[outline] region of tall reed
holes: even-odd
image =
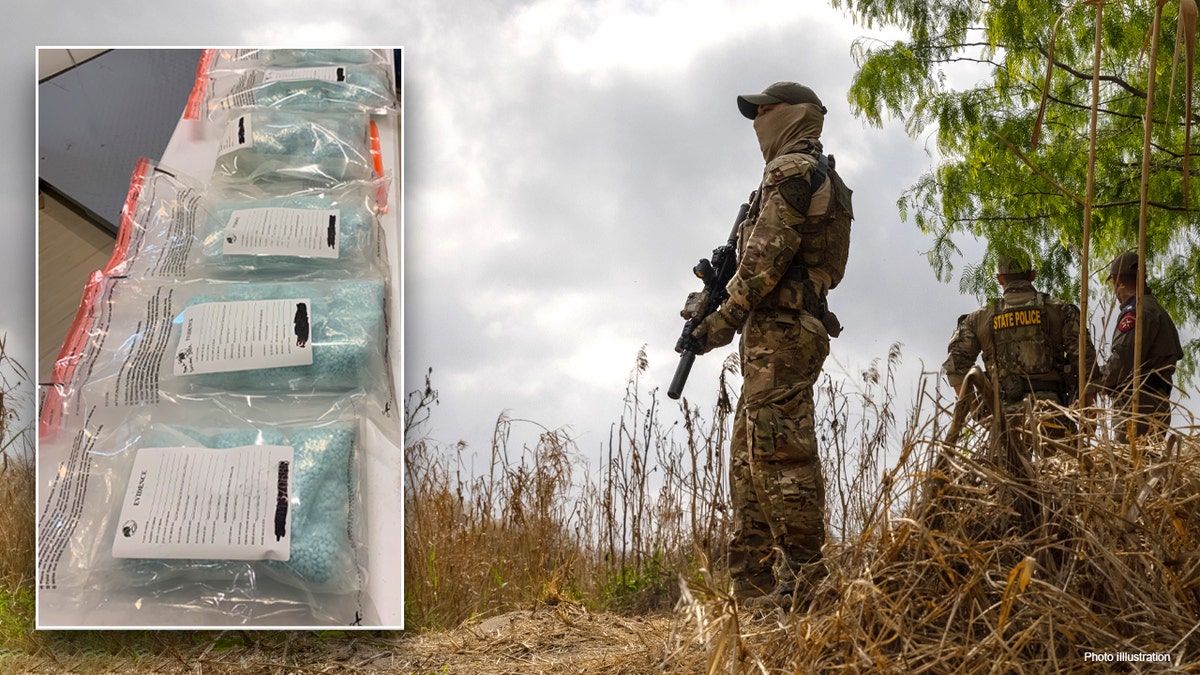
[[[704,412],[684,398],[679,404],[678,422],[668,422],[656,389],[644,391],[643,378],[650,365],[642,349],[627,379],[621,417],[612,424],[607,443],[588,461],[566,429],[551,430],[501,414],[495,425],[486,471],[471,472],[471,448],[462,443],[440,448],[419,433],[436,406],[438,394],[427,375],[426,387],[410,393],[406,401],[406,625],[415,628],[444,628],[469,618],[566,600],[622,611],[668,610],[680,598],[679,578],[717,571],[717,583],[728,584],[721,567],[730,533],[728,448],[739,374],[736,354],[723,362],[714,409]],[[818,385],[818,426],[831,498],[831,530],[839,539],[857,534],[869,520],[881,460],[895,444],[895,377],[901,360],[899,345],[894,345],[883,363],[872,363],[854,388],[829,376]],[[510,443],[515,425],[536,431],[537,441],[514,448]]]

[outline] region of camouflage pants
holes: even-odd
[[[740,343],[744,382],[735,417],[731,450],[731,492],[735,522],[729,549],[729,568],[736,588],[751,594],[793,582],[799,565],[820,560],[824,536],[825,491],[815,431],[813,389],[829,350],[829,337],[820,322],[810,315],[784,309],[750,314]]]

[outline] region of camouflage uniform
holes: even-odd
[[[1143,324],[1141,369],[1142,385],[1138,398],[1139,420],[1137,430],[1139,436],[1148,432],[1151,423],[1160,429],[1169,428],[1171,423],[1170,401],[1175,364],[1182,358],[1182,349],[1176,326],[1152,293],[1147,290],[1142,295],[1142,320]],[[1122,442],[1126,442],[1127,424],[1132,408],[1133,365],[1135,344],[1137,299],[1135,295],[1121,304],[1119,317],[1114,330],[1110,359],[1103,366],[1103,386],[1112,392],[1114,406],[1118,411],[1115,436]],[[1137,275],[1137,254],[1133,250],[1119,255],[1112,264],[1110,279],[1122,274]]]
[[[1061,403],[1067,403],[1067,394],[1077,383],[1078,345],[1080,314],[1076,306],[1038,292],[1029,280],[1016,279],[1007,283],[1002,297],[960,318],[948,347],[948,356],[942,367],[951,385],[957,389],[981,352],[987,372],[999,386],[1003,405],[1013,408],[1028,395]],[[1087,338],[1085,360],[1090,380],[1095,368],[1095,348]],[[1026,271],[1010,265],[1010,261],[1002,260],[1000,274],[1008,274],[1006,270]]]
[[[795,103],[757,118],[755,123],[767,164],[748,216],[739,226],[737,271],[727,287],[730,298],[695,331],[708,350],[732,338],[731,331],[717,338],[718,327],[737,328],[742,334],[739,350],[744,380],[736,411],[731,448],[731,493],[735,518],[734,533],[729,550],[729,566],[737,594],[746,598],[793,585],[799,565],[819,561],[825,536],[825,492],[815,431],[813,389],[829,350],[830,337],[825,324],[813,313],[823,313],[825,292],[840,282],[849,242],[847,217],[844,235],[829,235],[819,219],[833,208],[845,208],[844,215],[850,216],[850,192],[822,160],[819,140],[824,110],[813,94],[810,102]],[[769,119],[775,128],[759,123]]]

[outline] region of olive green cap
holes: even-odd
[[[1011,254],[999,254],[997,258],[997,274],[1021,274],[1031,271],[1033,268],[1028,255],[1022,252],[1015,252]]]
[[[737,97],[737,104],[742,115],[752,120],[757,116],[757,110],[759,105],[784,102],[790,104],[813,103],[821,107],[822,115],[828,111],[812,89],[804,85],[793,82],[777,82],[767,87],[761,94],[753,94],[741,95]]]

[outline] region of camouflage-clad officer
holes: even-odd
[[[1171,416],[1170,399],[1175,365],[1182,357],[1182,349],[1177,329],[1169,315],[1149,290],[1144,288],[1142,298],[1142,347],[1141,360],[1142,386],[1138,395],[1137,433],[1140,437],[1152,427],[1162,431],[1170,426]],[[1111,264],[1109,278],[1120,306],[1118,319],[1114,330],[1110,359],[1104,364],[1102,384],[1113,393],[1114,407],[1118,410],[1116,436],[1122,443],[1127,440],[1127,424],[1132,412],[1133,365],[1137,316],[1137,287],[1138,255],[1136,251],[1126,251],[1115,258]]]
[[[987,372],[999,385],[1003,405],[1011,406],[1021,402],[1026,396],[1066,403],[1078,382],[1078,341],[1081,316],[1077,307],[1037,291],[1033,284],[1036,272],[1025,254],[999,256],[996,278],[1003,290],[1002,296],[969,314],[961,316],[948,347],[948,357],[942,366],[951,385],[959,390],[967,373],[981,353]],[[1085,365],[1091,382],[1095,373],[1095,349],[1089,337],[1086,341]]]
[[[842,279],[849,245],[852,194],[834,171],[832,158],[823,155],[820,138],[826,109],[811,88],[793,82],[779,82],[759,94],[738,96],[739,109],[753,124],[767,166],[747,217],[739,226],[737,271],[727,287],[730,297],[693,332],[706,351],[730,343],[736,330],[742,333],[740,352],[744,382],[736,413],[731,448],[731,493],[736,520],[729,552],[729,566],[737,598],[763,598],[768,605],[790,605],[797,580],[816,582],[825,534],[825,494],[814,424],[813,388],[829,350],[830,330],[836,336],[841,326],[825,306],[825,295]]]

